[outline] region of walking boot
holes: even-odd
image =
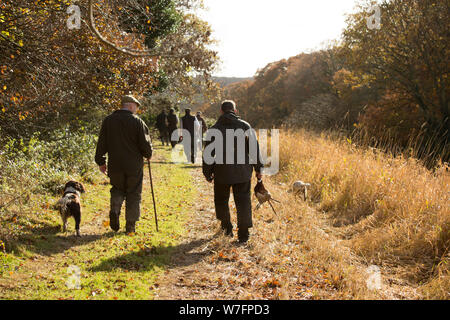
[[[222,222],[221,225],[222,230],[224,231],[226,236],[231,237],[233,237],[233,225],[230,223],[226,223]]]
[[[248,242],[249,238],[249,233],[248,228],[240,228],[238,231],[238,239],[239,243],[244,244]]]
[[[126,224],[126,234],[129,235],[136,233],[135,228],[135,224],[137,224],[133,221],[127,221]]]
[[[113,231],[118,232],[120,228],[120,223],[119,214],[113,213],[115,212],[110,211],[110,226]]]

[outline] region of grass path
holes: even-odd
[[[326,219],[306,203],[292,199],[292,195],[286,193],[286,186],[267,178],[265,184],[283,203],[277,206],[278,215],[274,215],[269,206],[265,205],[259,210],[253,212],[254,223],[249,244],[242,246],[237,244],[237,229],[233,239],[224,236],[220,231],[220,225],[215,218],[212,186],[205,181],[199,168],[191,171],[199,193],[194,209],[187,212],[189,223],[186,235],[171,257],[166,272],[155,281],[155,299],[171,300],[202,299],[228,300],[281,299],[307,300],[314,299],[406,299],[417,298],[414,288],[384,273],[381,288],[369,291],[366,280],[372,276],[367,273],[367,266],[354,255],[331,230]],[[236,226],[236,208],[231,200],[232,222]]]
[[[146,170],[143,194],[142,218],[137,227],[138,234],[128,238],[123,232],[124,220],[121,216],[122,231],[116,234],[110,231],[108,224],[109,186],[105,178],[98,185],[89,185],[83,203],[82,238],[78,239],[71,233],[65,235],[60,232],[60,217],[45,202],[56,202],[57,198],[44,199],[44,208],[39,210],[39,223],[28,226],[15,253],[0,256],[5,267],[0,272],[0,299],[220,299],[403,299],[418,298],[413,288],[383,273],[383,287],[369,291],[366,284],[368,265],[348,249],[323,216],[307,203],[295,199],[286,192],[287,187],[273,179],[265,179],[266,186],[282,203],[277,205],[278,216],[266,205],[254,213],[254,226],[249,243],[243,246],[237,244],[236,229],[234,239],[227,238],[221,232],[215,217],[212,186],[203,179],[200,166],[175,165],[168,162],[169,150],[158,147],[152,163],[158,211],[160,232],[156,234],[148,175]],[[66,284],[71,266],[79,267],[81,290],[69,289]],[[231,200],[232,222],[236,226],[235,206]]]
[[[193,205],[196,195],[189,169],[181,165],[171,165],[165,161],[170,157],[167,149],[157,148],[152,167],[158,208],[160,233],[156,233],[150,187],[147,168],[145,172],[141,221],[137,225],[137,234],[131,237],[124,235],[124,212],[121,216],[121,231],[115,235],[108,226],[109,196],[110,187],[105,177],[100,184],[87,186],[87,192],[82,198],[83,211],[81,229],[82,237],[78,239],[70,232],[63,235],[60,231],[60,219],[57,212],[48,207],[44,209],[39,208],[39,224],[29,226],[29,232],[25,232],[14,255],[3,256],[3,263],[9,262],[9,269],[3,272],[0,279],[0,299],[153,299],[152,287],[155,280],[163,271],[174,248],[184,233],[185,211]],[[65,283],[73,273],[71,266],[76,266],[80,271],[81,290],[70,290]],[[46,200],[54,204],[58,198],[50,198]],[[69,230],[73,231],[73,221],[70,221]]]

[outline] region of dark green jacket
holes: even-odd
[[[172,132],[178,128],[178,124],[179,120],[176,114],[172,113],[174,114],[170,114],[167,116],[168,128],[171,135],[172,133]]]
[[[99,137],[95,158],[97,165],[101,166],[106,164],[106,154],[108,154],[108,173],[125,173],[131,175],[136,174],[143,169],[143,158],[151,158],[153,150],[149,134],[149,130],[146,124],[138,116],[134,115],[129,110],[118,110],[104,119]]]
[[[228,112],[221,116],[215,125],[211,129],[219,130],[223,138],[223,163],[217,163],[217,154],[214,154],[216,163],[211,164],[207,164],[204,158],[203,165],[203,174],[208,181],[214,179],[215,183],[224,184],[237,184],[251,181],[253,170],[259,173],[264,166],[258,141],[249,123],[242,120],[233,112]],[[234,147],[227,151],[227,140],[226,129],[237,130],[241,129],[245,132],[251,133],[245,139],[244,164],[238,164],[237,145],[237,138],[229,144]],[[233,152],[229,156],[234,159],[233,164],[226,164],[227,152]],[[206,148],[215,140],[210,136],[207,131]],[[256,147],[256,154],[250,154],[250,143],[255,143]]]
[[[156,119],[156,128],[160,131],[167,131],[168,129],[167,119],[167,115],[163,112],[159,114]]]

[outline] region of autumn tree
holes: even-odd
[[[5,0],[0,3],[0,74],[1,78],[0,97],[0,121],[2,136],[27,137],[37,131],[44,135],[69,124],[73,129],[95,127],[99,124],[97,119],[116,107],[121,95],[130,92],[139,96],[147,95],[181,83],[188,83],[193,73],[209,76],[216,61],[216,53],[207,47],[212,40],[209,26],[190,12],[198,1],[190,0],[156,1],[126,1],[127,6],[113,6],[124,1],[95,1],[85,0],[75,2],[80,9],[81,17],[80,29],[67,29],[67,21],[70,16],[66,11],[72,1],[49,0],[45,1]],[[143,22],[142,16],[133,12],[138,19],[131,29],[119,28],[121,20],[130,7],[149,17],[145,22],[148,32],[139,23]],[[152,15],[150,8],[159,4],[161,19],[166,14],[176,17],[169,26],[166,22],[159,24],[157,17]],[[99,35],[93,31],[91,17],[95,23],[95,28]],[[109,42],[120,47],[111,46]],[[153,54],[138,54],[149,52]]]
[[[427,130],[429,135],[448,142],[450,125],[449,120],[449,96],[450,92],[449,73],[449,51],[450,35],[448,27],[450,19],[450,2],[438,0],[392,0],[379,3],[382,15],[380,28],[371,29],[367,27],[367,18],[372,14],[368,9],[372,3],[364,3],[359,12],[349,17],[348,27],[344,33],[345,52],[347,59],[348,67],[361,85],[369,87],[378,92],[378,100],[368,101],[372,108],[372,113],[377,109],[385,114],[386,119],[392,117],[392,112],[396,113],[400,107],[406,108],[399,113],[415,113],[419,122],[410,130]],[[377,127],[393,124],[392,121],[380,121],[376,123],[368,122],[365,125]],[[398,106],[394,107],[388,107],[388,102]]]
[[[361,1],[357,12],[348,16],[347,26],[342,35],[342,39],[323,49],[312,53],[304,53],[286,60],[271,63],[256,73],[253,83],[234,84],[224,89],[228,97],[242,102],[241,111],[248,119],[260,126],[282,125],[303,126],[320,130],[334,128],[344,129],[348,134],[364,132],[371,137],[370,141],[381,141],[388,135],[392,140],[391,145],[400,150],[405,150],[412,146],[416,151],[416,156],[435,160],[440,157],[446,161],[450,158],[449,135],[449,52],[450,34],[448,30],[450,7],[450,1],[430,0],[394,0],[390,1],[378,1],[381,15],[380,26],[370,24],[374,12],[372,7],[377,1]]]

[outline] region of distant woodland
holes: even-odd
[[[433,163],[439,158],[449,160],[449,107],[450,87],[449,82],[450,2],[439,0],[397,0],[381,3],[381,24],[379,29],[368,29],[368,21],[373,13],[369,11],[369,4],[362,5],[356,13],[348,16],[347,25],[340,39],[325,49],[310,53],[303,53],[293,57],[270,63],[258,71],[253,79],[229,84],[224,88],[222,98],[234,99],[238,105],[241,116],[257,127],[301,127],[316,130],[338,129],[355,134],[373,145],[387,147],[397,152],[414,149],[414,155]],[[210,115],[217,114],[217,100],[210,105],[203,105],[203,109]]]

